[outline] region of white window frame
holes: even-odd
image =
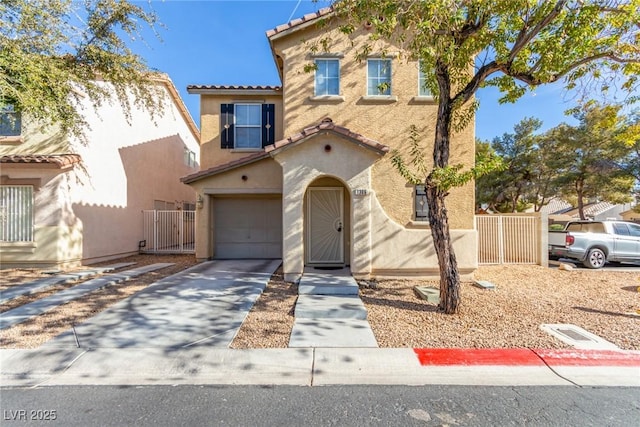
[[[314,62],[316,66],[315,74],[314,79],[314,96],[339,96],[341,89],[340,85],[341,67],[340,60],[337,58],[315,58]],[[337,76],[325,75],[324,78],[328,80],[337,80],[337,93],[320,93],[318,90],[318,80],[317,80],[319,73],[319,62],[336,62],[338,66]],[[329,85],[327,83],[327,89],[329,89]]]
[[[262,149],[262,104],[258,103],[234,103],[234,149]],[[260,120],[260,123],[256,125],[238,125],[237,121],[238,117],[238,107],[242,106],[249,107],[249,106],[258,108]],[[238,128],[248,129],[249,128],[257,128],[259,131],[259,137],[257,142],[257,146],[244,146],[240,147],[238,144],[239,139],[238,136]]]
[[[391,96],[393,92],[392,79],[392,58],[367,58],[367,73],[366,88],[367,96],[371,96],[374,97],[378,96],[383,97],[387,97]],[[378,67],[378,77],[372,77],[369,72],[370,67],[370,63],[374,61],[377,62],[388,62],[389,66],[389,75],[388,82],[389,84],[388,93],[379,93],[379,89],[376,93],[369,93],[370,83],[370,79],[374,78],[377,79],[377,83],[375,86],[377,89],[380,84],[386,82],[381,79],[379,72],[380,68]]]
[[[2,185],[0,188],[0,241],[4,243],[21,243],[34,241],[34,187],[31,185]]]
[[[191,150],[187,147],[185,145],[184,150],[184,161],[185,165],[186,165],[193,168],[196,167],[196,156],[195,152]]]

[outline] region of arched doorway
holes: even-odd
[[[307,188],[304,201],[305,223],[305,264],[315,266],[344,266],[350,263],[351,222],[351,201],[348,189],[340,180],[330,177],[322,177],[313,181]]]

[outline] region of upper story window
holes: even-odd
[[[261,109],[262,105],[258,104],[236,104],[235,121],[235,148],[262,148],[261,139]]]
[[[194,168],[197,166],[196,159],[196,153],[185,146],[184,149],[184,163],[188,166]]]
[[[430,97],[433,95],[432,94],[427,86],[426,88],[426,81],[425,74],[423,70],[422,62],[420,60],[419,65],[419,69],[418,90],[418,95],[421,97]]]
[[[339,95],[340,91],[340,65],[338,59],[316,59],[315,62],[316,67],[315,76],[315,96]]]
[[[367,96],[387,96],[391,95],[391,59],[367,59]]]
[[[226,149],[260,149],[275,142],[275,104],[241,103],[234,104],[221,104],[221,148]]]
[[[0,109],[0,136],[19,137],[21,134],[21,130],[22,126],[21,117],[20,113],[16,112],[12,106],[6,106]]]

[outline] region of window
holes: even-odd
[[[339,95],[340,89],[339,85],[340,75],[339,59],[316,59],[315,62],[316,67],[315,76],[315,96]]]
[[[620,235],[630,235],[629,230],[626,224],[620,223],[614,223],[613,226],[615,234]]]
[[[261,148],[261,105],[255,104],[237,104],[235,114],[235,148]]]
[[[242,103],[236,104],[221,104],[221,148],[226,149],[253,149],[262,148],[275,142],[275,104]]]
[[[154,200],[154,210],[159,210],[163,211],[168,210],[175,210],[175,203],[161,200]]]
[[[33,236],[34,222],[33,215],[33,186],[15,185],[16,186],[4,185],[0,187],[0,241],[5,242],[33,242]]]
[[[197,166],[196,163],[196,159],[195,152],[191,150],[185,146],[184,149],[184,161],[187,166],[195,168]]]
[[[428,222],[428,209],[426,191],[424,185],[415,185],[415,221],[423,221]]]
[[[631,236],[640,237],[640,226],[633,224],[627,224],[629,229],[630,233]]]
[[[387,96],[391,95],[391,59],[369,59],[367,62],[367,95],[372,96]]]
[[[8,136],[19,137],[21,134],[21,117],[20,113],[16,112],[12,106],[4,106],[0,111],[0,136]]]
[[[419,80],[418,82],[419,86],[418,91],[418,95],[421,97],[431,97],[432,95],[430,91],[425,85],[426,80],[425,78],[425,74],[423,71],[422,63],[420,60],[419,65]]]

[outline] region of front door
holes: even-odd
[[[308,229],[307,238],[307,258],[309,263],[318,265],[337,264],[344,264],[344,240],[343,201],[343,188],[337,187],[309,187],[308,191],[307,206],[307,225]]]

